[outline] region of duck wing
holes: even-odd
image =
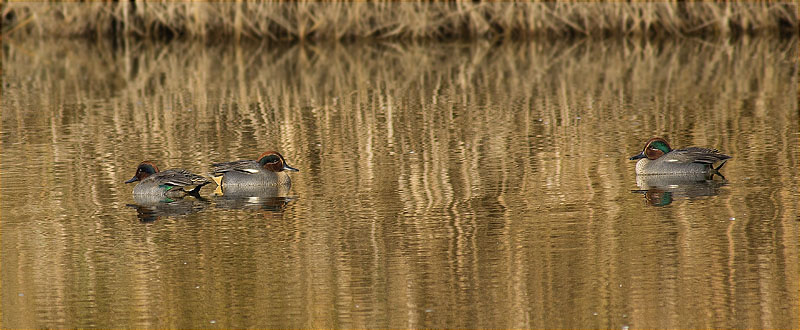
[[[261,166],[257,161],[251,160],[240,160],[231,162],[217,163],[212,164],[212,172],[215,176],[217,175],[221,175],[227,172],[235,171],[247,173],[257,173],[261,170]]]
[[[668,162],[687,163],[697,163],[710,165],[719,161],[723,161],[731,158],[732,157],[721,153],[716,149],[693,147],[688,147],[690,148],[674,150],[668,153]]]
[[[210,180],[202,176],[188,172],[187,170],[181,169],[171,169],[165,171],[156,173],[153,176],[160,185],[168,185],[178,187],[201,186],[211,182]]]

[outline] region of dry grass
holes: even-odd
[[[388,39],[430,39],[479,38],[584,35],[644,35],[649,36],[710,34],[715,35],[750,34],[768,31],[772,33],[798,33],[797,3],[765,1],[750,3],[688,3],[670,2],[648,3],[559,3],[527,2],[521,3],[467,2],[403,3],[385,2],[238,2],[234,3],[180,2],[152,3],[137,0],[133,2],[51,3],[6,3],[2,10],[4,34],[15,33],[39,36],[87,36],[161,38],[181,37],[214,40],[225,38],[271,40],[340,40],[365,38]]]

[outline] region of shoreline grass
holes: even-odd
[[[560,2],[434,2],[430,3],[406,2],[234,2],[213,3],[203,2],[162,2],[125,1],[121,2],[46,2],[38,3],[6,2],[2,9],[2,36],[17,35],[43,37],[64,37],[168,39],[177,38],[210,40],[241,39],[284,41],[375,39],[388,40],[408,39],[423,40],[477,39],[584,36],[635,36],[656,37],[690,35],[735,36],[767,33],[784,35],[798,33],[798,3],[763,1],[750,3],[710,2],[630,2],[626,3]]]

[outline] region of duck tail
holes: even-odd
[[[727,160],[728,159],[724,160],[723,160],[719,166],[715,168],[714,168],[712,164],[711,169],[711,178],[712,180],[714,175],[718,175],[722,180],[725,180],[725,177],[721,174],[720,169],[726,164]]]
[[[726,159],[721,162],[721,163],[718,167],[713,170],[718,171],[727,163],[727,159]]]
[[[197,185],[196,187],[191,190],[186,193],[188,194],[196,197],[200,196],[199,192],[202,187],[210,183],[212,181],[207,181]]]
[[[223,176],[221,175],[217,176],[213,176],[213,174],[211,177],[213,181],[214,181],[216,185],[221,187],[221,181]]]

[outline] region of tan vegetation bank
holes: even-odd
[[[63,36],[169,38],[177,37],[216,40],[222,38],[266,40],[341,40],[366,38],[389,39],[516,38],[578,35],[601,36],[615,35],[658,36],[681,35],[731,35],[767,33],[784,34],[798,34],[798,7],[796,2],[764,1],[740,3],[720,2],[596,3],[554,2],[438,2],[430,3],[408,2],[268,2],[260,1],[211,3],[207,2],[146,2],[138,1],[76,3],[72,2],[7,2],[2,7],[3,35],[16,34],[40,36]]]

